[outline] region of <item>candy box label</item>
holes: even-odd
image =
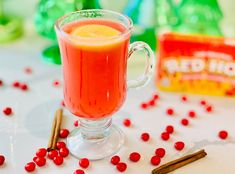
[[[167,91],[186,92],[211,95],[218,95],[235,96],[235,40],[220,37],[197,35],[188,35],[173,33],[165,33],[160,35],[158,39],[159,45],[158,59],[156,79],[157,85],[159,89]]]

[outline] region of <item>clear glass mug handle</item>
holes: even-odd
[[[145,86],[148,83],[152,76],[154,68],[155,63],[154,54],[149,45],[143,42],[138,41],[131,44],[130,43],[128,57],[129,59],[134,52],[142,51],[145,53],[146,61],[147,62],[146,67],[144,73],[137,78],[138,79],[132,80],[128,80],[127,83],[127,89],[134,89]]]

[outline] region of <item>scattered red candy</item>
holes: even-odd
[[[30,67],[25,67],[24,70],[25,73],[30,74],[32,73],[32,68]]]
[[[79,169],[75,171],[74,174],[85,174],[85,172],[83,170]]]
[[[208,112],[212,112],[213,108],[211,105],[207,105],[209,106],[206,106],[205,110]]]
[[[149,106],[145,103],[142,103],[141,106],[142,109],[145,109]]]
[[[181,120],[181,124],[185,126],[187,126],[189,123],[188,119],[185,118]]]
[[[187,96],[182,96],[181,99],[184,103],[185,102],[187,101]]]
[[[13,82],[12,86],[16,88],[20,87],[21,83],[20,85],[20,82],[16,81],[14,82]]]
[[[161,133],[161,136],[162,140],[167,141],[170,137],[169,133],[165,132]]]
[[[30,172],[34,171],[36,166],[34,162],[30,162],[25,165],[25,170],[28,172]]]
[[[28,85],[24,83],[20,85],[21,90],[25,91],[28,90]]]
[[[127,164],[122,162],[121,162],[116,165],[116,169],[121,172],[124,172],[127,168]]]
[[[222,131],[219,131],[218,136],[222,139],[226,139],[228,136],[228,132],[224,130],[220,130]]]
[[[120,157],[116,155],[112,157],[110,161],[113,165],[117,165],[120,161]]]
[[[53,82],[53,86],[57,87],[61,84],[60,83],[58,80],[54,80]]]
[[[156,93],[153,97],[154,101],[155,100],[159,99],[159,95],[157,94]]]
[[[155,100],[153,99],[149,101],[148,105],[153,106],[155,105]]]
[[[69,155],[69,151],[68,148],[64,147],[63,146],[60,150],[59,148],[59,152],[60,156],[65,157],[67,157]]]
[[[155,166],[160,164],[161,160],[161,158],[157,156],[153,156],[151,159],[151,164]]]
[[[61,129],[59,133],[59,137],[62,138],[67,138],[67,137],[69,134],[69,130],[67,129]]]
[[[66,147],[66,144],[63,142],[57,142],[56,144],[56,148],[59,149]]]
[[[12,114],[12,108],[8,107],[7,107],[3,109],[3,113],[8,116]]]
[[[37,150],[36,155],[38,157],[45,157],[47,153],[47,150],[45,148],[41,148]]]
[[[56,150],[52,150],[50,151],[49,151],[47,156],[48,158],[53,160],[57,155],[58,157],[58,151]]]
[[[180,141],[176,142],[174,145],[175,149],[179,151],[183,149],[185,145],[184,142]]]
[[[123,121],[123,125],[127,127],[130,127],[131,123],[130,119],[124,119]]]
[[[140,160],[141,156],[138,152],[133,152],[129,155],[129,159],[134,162],[138,162]]]
[[[166,152],[164,148],[157,148],[155,151],[156,156],[160,157],[160,158],[164,157]]]
[[[0,155],[0,166],[4,164],[5,160],[5,157],[2,155]]]
[[[166,111],[167,115],[173,115],[174,114],[174,110],[172,108],[168,108]]]
[[[64,162],[63,157],[59,156],[57,156],[53,158],[53,160],[54,164],[59,165],[63,164],[63,160]]]
[[[188,116],[192,118],[194,118],[196,115],[195,111],[192,110],[188,112]]]
[[[206,105],[208,103],[204,100],[201,100],[200,103],[202,105]]]
[[[174,127],[171,125],[166,126],[166,129],[165,129],[167,133],[169,133],[170,134],[174,132]]]
[[[61,106],[65,107],[65,104],[63,100],[61,102]]]
[[[77,120],[75,121],[74,122],[74,126],[77,127],[79,126],[79,121]]]
[[[87,158],[81,158],[79,161],[79,163],[80,167],[85,168],[87,168],[88,167],[90,162],[89,161]]]
[[[32,160],[37,164],[37,166],[41,167],[45,165],[46,163],[46,159],[43,157],[37,157]]]
[[[141,139],[144,141],[148,141],[150,137],[149,133],[142,133],[141,135]]]

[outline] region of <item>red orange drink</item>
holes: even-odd
[[[91,20],[86,20],[68,24],[63,27],[63,31],[72,36],[79,37],[84,40],[80,42],[72,41],[67,41],[62,38],[59,39],[63,64],[65,86],[64,87],[64,93],[66,106],[69,107],[72,113],[81,117],[92,119],[99,119],[108,116],[116,111],[122,104],[126,95],[126,76],[127,60],[129,37],[127,36],[116,39],[113,38],[124,32],[127,29],[122,25],[118,23],[106,20],[89,19]],[[90,38],[95,39],[93,43],[89,40]]]

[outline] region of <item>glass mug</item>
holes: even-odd
[[[154,66],[154,54],[148,45],[142,42],[135,42],[129,45],[130,36],[133,25],[131,19],[119,13],[106,10],[90,9],[92,10],[82,10],[68,14],[62,17],[56,22],[55,27],[62,57],[62,62],[64,81],[64,100],[66,106],[72,114],[79,117],[80,126],[72,131],[67,139],[67,145],[72,155],[78,158],[86,157],[92,160],[96,160],[104,158],[114,154],[120,149],[124,142],[124,134],[119,128],[112,124],[111,116],[121,107],[125,99],[127,89],[141,87],[148,83],[152,74]],[[145,72],[136,80],[126,81],[127,67],[127,60],[135,51],[141,51],[145,53],[147,62]]]

